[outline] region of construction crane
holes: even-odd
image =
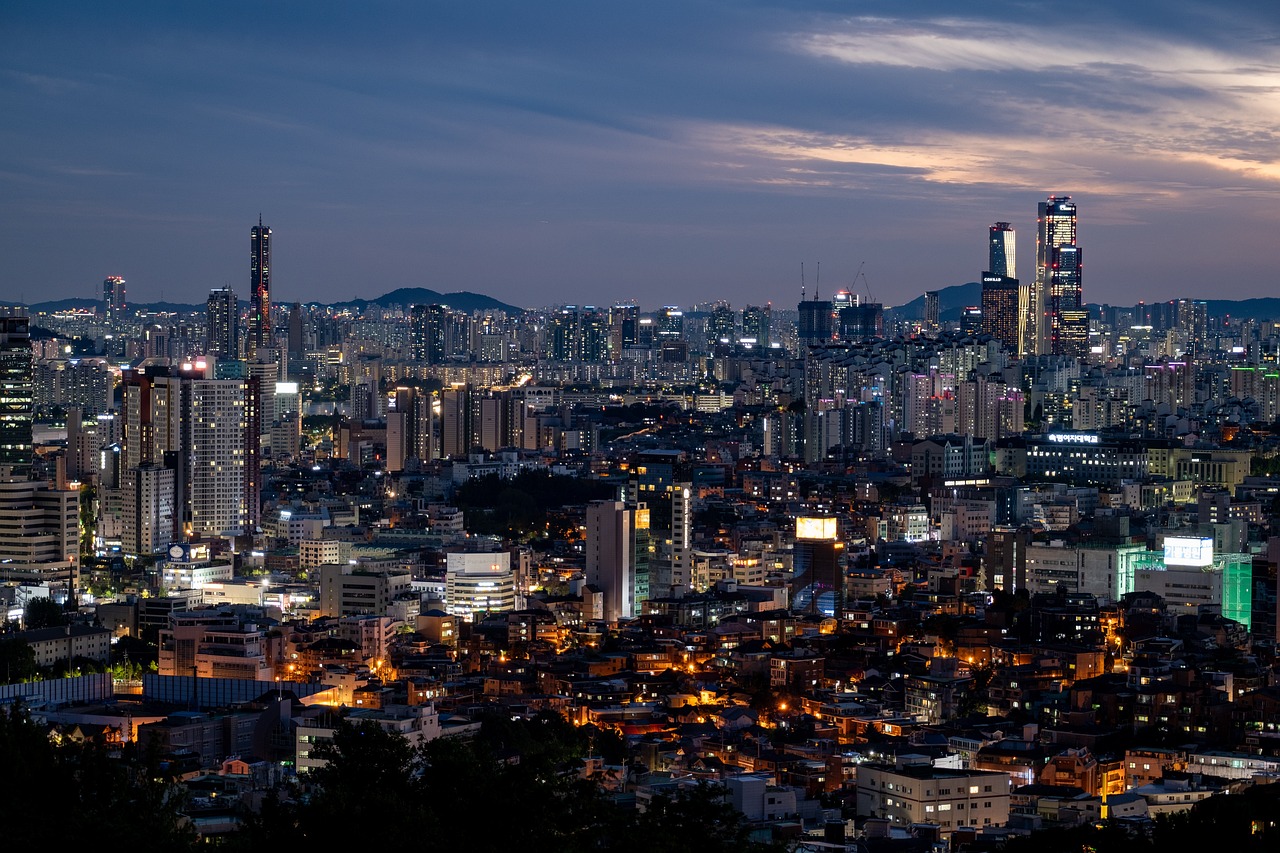
[[[875,299],[870,287],[869,282],[864,272],[865,260],[860,263],[857,271],[850,284],[850,291],[853,292],[856,288],[858,279],[861,278],[867,293],[868,303],[874,303]]]

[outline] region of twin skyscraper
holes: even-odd
[[[982,278],[982,330],[998,339],[1021,357],[1052,354],[1083,357],[1088,351],[1088,315],[1084,306],[1082,288],[1082,254],[1077,242],[1077,206],[1069,196],[1053,196],[1038,205],[1035,273],[1032,282],[1020,283],[1016,271],[1015,229],[1007,222],[997,222],[989,228],[989,265]]]

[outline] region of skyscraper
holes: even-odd
[[[290,309],[288,317],[288,353],[294,357],[300,356],[304,351],[303,317],[301,306],[299,302],[295,302]]]
[[[243,533],[254,525],[256,492],[256,449],[248,446],[257,443],[257,430],[249,423],[254,414],[250,399],[250,379],[210,379],[202,362],[190,367],[152,367],[125,371],[123,380],[124,418],[124,471],[121,485],[130,501],[135,499],[144,480],[138,470],[152,464],[173,469],[174,528],[168,541],[178,541],[194,533],[211,536]],[[157,530],[157,541],[164,542]]]
[[[239,311],[238,300],[234,291],[226,287],[211,290],[207,302],[207,317],[206,321],[207,353],[223,359],[233,359],[238,356],[239,346]]]
[[[595,501],[588,504],[586,514],[586,581],[604,592],[604,618],[611,623],[632,618],[636,615],[635,587],[635,539],[633,528],[635,510],[629,509],[622,501]]]
[[[767,304],[762,307],[748,306],[743,309],[742,316],[742,336],[744,341],[754,341],[755,346],[766,350],[770,348],[771,304]]]
[[[34,449],[32,428],[34,411],[33,356],[27,315],[16,314],[0,317],[0,466],[9,466],[17,476],[25,476],[33,463]]]
[[[1019,355],[1022,343],[1022,330],[1026,321],[1021,313],[1022,291],[1016,275],[1016,233],[1008,222],[997,222],[989,228],[989,257],[988,268],[982,275],[981,331],[999,340],[1010,354]]]
[[[439,364],[445,362],[445,323],[448,310],[446,306],[436,304],[412,306],[410,313],[410,338],[411,358],[415,361],[428,364]]]
[[[927,291],[925,294],[924,313],[924,331],[927,333],[936,333],[940,328],[940,295],[938,291]]]
[[[246,349],[249,357],[255,357],[262,351],[274,348],[271,319],[270,275],[271,253],[271,228],[263,226],[260,216],[259,224],[251,228],[251,290],[248,343]]]
[[[104,314],[108,326],[112,326],[120,320],[126,305],[126,295],[125,280],[119,276],[108,276],[103,282],[103,292]]]
[[[1082,270],[1081,250],[1077,243],[1077,208],[1069,196],[1055,197],[1039,204],[1038,217],[1036,286],[1041,298],[1041,352],[1048,351],[1054,354],[1083,356],[1083,344],[1087,344],[1087,315],[1082,315],[1083,302],[1081,274]]]
[[[639,311],[638,306],[631,304],[619,304],[610,308],[608,313],[609,341],[608,348],[610,361],[621,361],[625,348],[638,346],[638,331]]]
[[[989,258],[988,271],[992,274],[1016,279],[1016,234],[1014,228],[1007,222],[996,222],[989,228]]]
[[[1019,346],[1019,283],[1017,279],[984,271],[982,282],[981,330],[985,334],[989,334],[1001,342],[1009,353],[1017,354]]]
[[[835,326],[833,316],[833,303],[829,300],[815,300],[802,300],[798,305],[798,336],[801,347],[828,343],[834,339]]]

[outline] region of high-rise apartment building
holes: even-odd
[[[588,504],[586,516],[586,581],[603,592],[605,621],[613,623],[621,619],[630,619],[636,615],[633,515],[635,511],[630,509],[622,501],[596,501]]]
[[[744,343],[751,342],[756,347],[767,350],[770,346],[771,305],[767,304],[763,306],[746,306],[742,312],[742,339]]]
[[[446,360],[446,324],[448,312],[447,306],[436,304],[429,305],[413,305],[410,311],[410,342],[411,358],[415,361],[428,364],[440,364]]]
[[[434,457],[433,418],[433,398],[431,393],[415,386],[400,386],[395,389],[393,407],[387,414],[387,448],[388,470],[394,472],[403,470],[406,462],[411,458],[425,463]]]
[[[188,369],[157,367],[124,372],[124,463],[121,478],[126,500],[137,500],[141,481],[137,469],[147,465],[161,465],[174,469],[174,542],[193,533],[216,536],[244,533],[257,515],[249,504],[256,499],[256,478],[248,468],[257,465],[256,450],[245,437],[258,435],[251,425],[250,378],[220,379],[206,378],[207,369],[201,364]]]
[[[926,333],[936,333],[940,328],[940,295],[938,291],[927,291],[925,294],[923,326]]]
[[[735,342],[736,314],[728,304],[721,304],[714,307],[707,323],[707,329],[708,349],[710,350],[719,345],[731,347]]]
[[[586,581],[603,592],[604,618],[609,622],[631,618],[639,614],[644,602],[648,600],[651,541],[649,533],[650,515],[647,506],[630,507],[623,501],[596,501],[588,505],[586,520],[587,537],[586,550]]]
[[[226,287],[211,290],[206,305],[206,343],[207,353],[222,359],[235,359],[239,351],[240,321],[238,300],[234,291]]]
[[[440,456],[444,458],[465,460],[471,448],[472,420],[471,397],[471,388],[464,386],[454,386],[440,391]]]
[[[33,359],[28,316],[16,313],[10,316],[0,316],[0,466],[9,466],[19,475],[29,470],[33,462],[34,450],[32,429],[34,413]]]
[[[126,295],[125,280],[119,276],[108,276],[103,282],[103,299],[104,315],[108,326],[112,327],[122,319],[126,304]]]
[[[638,346],[638,336],[639,308],[633,304],[613,305],[608,312],[609,341],[608,346],[610,361],[621,361],[625,348]]]
[[[271,229],[263,225],[260,217],[259,223],[251,228],[251,288],[247,354],[252,358],[260,352],[274,348],[271,315]]]
[[[304,350],[304,328],[302,308],[299,302],[294,302],[290,309],[288,317],[288,327],[287,352],[293,357],[300,356]]]

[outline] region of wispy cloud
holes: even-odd
[[[754,158],[757,172],[739,178],[767,183],[823,186],[856,184],[854,176],[837,174],[851,167],[897,170],[906,178],[939,184],[1044,187],[1069,174],[1082,192],[1174,197],[1186,191],[1186,182],[1158,177],[1172,164],[1205,169],[1205,183],[1280,184],[1280,138],[1274,129],[1280,116],[1280,53],[1274,45],[1256,44],[1251,55],[1230,54],[1207,47],[1083,27],[1035,27],[948,18],[924,21],[856,17],[818,31],[789,34],[784,43],[802,55],[838,62],[831,85],[865,86],[865,68],[914,69],[918,78],[882,99],[919,100],[921,113],[928,108],[930,82],[949,95],[958,114],[971,106],[970,121],[897,122],[869,117],[867,134],[851,134],[822,129],[741,123],[697,123],[690,134],[725,162]],[[798,174],[788,170],[798,162],[811,167]],[[974,133],[972,126],[982,123],[990,130]]]

